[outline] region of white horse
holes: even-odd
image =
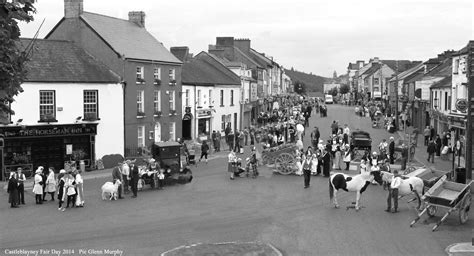
[[[102,187],[102,200],[106,200],[107,198],[106,196],[108,195],[109,196],[109,200],[113,200],[111,199],[117,200],[118,194],[118,187],[123,183],[119,180],[116,180],[115,183],[110,182],[106,182]]]
[[[405,196],[414,193],[418,201],[418,205],[417,209],[421,211],[421,197],[424,193],[424,183],[422,179],[418,177],[414,176],[412,177],[406,178],[402,178],[400,185],[398,189],[399,196]],[[390,185],[394,177],[394,174],[385,171],[381,171],[382,180]],[[411,200],[412,201],[416,199]]]
[[[357,192],[355,206],[357,212],[360,208],[359,202],[361,193],[364,192],[371,182],[374,180],[381,185],[382,183],[382,179],[379,171],[372,171],[370,172],[365,172],[361,174],[356,175],[352,177],[347,175],[343,173],[335,173],[330,176],[329,181],[329,194],[331,201],[334,197],[334,204],[335,208],[339,208],[337,200],[337,190],[341,189],[347,192]]]

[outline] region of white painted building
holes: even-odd
[[[77,46],[68,41],[46,40],[37,40],[32,43],[31,57],[26,66],[28,71],[27,80],[22,86],[24,91],[15,96],[10,106],[14,113],[13,115],[0,117],[0,132],[5,140],[4,158],[5,170],[19,163],[29,164],[32,169],[40,165],[47,167],[53,167],[58,171],[64,167],[64,162],[70,160],[84,160],[86,167],[94,168],[98,159],[110,154],[124,154],[124,141],[123,90],[120,78]],[[32,40],[22,39],[20,44],[26,47]]]

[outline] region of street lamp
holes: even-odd
[[[436,98],[434,100],[434,109],[437,109],[438,107],[438,100],[440,99]]]

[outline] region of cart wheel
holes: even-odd
[[[459,219],[461,224],[463,224],[468,221],[469,216],[469,212],[471,201],[471,194],[469,193],[464,199],[459,210]]]
[[[427,213],[429,217],[434,217],[437,211],[437,206],[430,205],[429,207],[428,205],[427,212]]]
[[[282,153],[276,158],[275,163],[275,167],[278,171],[280,174],[287,175],[293,173],[293,168],[295,165],[296,164],[294,156],[288,153]]]

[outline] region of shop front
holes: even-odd
[[[4,179],[9,172],[16,169],[20,165],[23,169],[33,171],[39,166],[47,167],[54,167],[56,172],[64,168],[66,162],[73,161],[79,166],[79,163],[82,159],[87,169],[95,166],[95,136],[97,133],[97,124],[70,124],[66,125],[49,125],[27,126],[9,126],[1,127],[0,133],[4,139],[4,151],[2,156],[3,162],[2,179]]]
[[[210,139],[210,135],[212,130],[211,124],[212,118],[212,110],[197,110],[196,114],[197,122],[197,139],[201,141],[208,140]]]

